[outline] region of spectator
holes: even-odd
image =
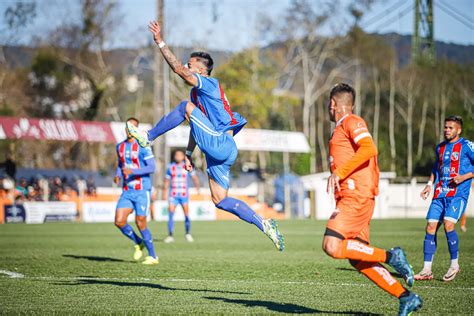
[[[87,187],[87,195],[91,196],[95,196],[97,195],[97,191],[96,187],[95,182],[92,176],[88,176],[86,183]]]
[[[5,173],[12,179],[16,179],[16,163],[14,162],[10,153],[6,153],[5,156],[5,161],[2,163],[0,163],[0,168],[4,168],[5,169]]]
[[[28,187],[27,183],[26,178],[22,177],[16,187],[16,195],[17,197],[20,196],[24,198],[26,198],[28,194],[28,190],[27,187]]]

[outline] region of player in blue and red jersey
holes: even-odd
[[[155,168],[154,156],[150,149],[141,147],[135,139],[127,132],[127,139],[116,146],[118,161],[118,165],[114,181],[117,185],[123,178],[123,191],[117,204],[115,219],[115,224],[125,236],[131,239],[135,245],[134,259],[139,260],[143,255],[143,248],[147,247],[148,255],[142,263],[148,265],[158,264],[158,258],[155,252],[151,233],[147,227],[147,217],[149,213],[152,184],[151,183],[151,174],[155,173]],[[133,229],[127,222],[127,218],[135,210],[136,224],[143,238],[140,238]],[[127,123],[138,127],[139,121],[135,118],[128,118]]]
[[[185,152],[181,150],[176,150],[173,155],[174,162],[169,165],[167,169],[165,183],[163,191],[163,198],[168,200],[168,209],[169,213],[168,226],[168,231],[169,235],[163,240],[166,243],[174,242],[173,232],[174,234],[174,214],[177,206],[181,204],[185,219],[185,239],[189,242],[195,241],[190,233],[190,227],[191,227],[189,215],[189,190],[190,180],[192,179],[199,195],[199,180],[194,170],[190,172],[187,171],[185,165]]]
[[[436,234],[439,227],[444,224],[451,260],[450,268],[443,278],[444,281],[452,281],[460,270],[458,260],[459,241],[455,226],[465,211],[468,200],[474,169],[474,143],[460,137],[463,123],[460,116],[450,116],[445,119],[444,136],[445,140],[436,147],[436,160],[429,181],[420,196],[425,199],[429,196],[434,182],[434,195],[426,218],[427,222],[424,244],[424,266],[421,272],[414,277],[418,280],[428,280],[433,279],[432,262],[437,246]]]
[[[212,200],[217,208],[230,212],[246,222],[253,224],[270,238],[278,250],[282,251],[284,247],[283,238],[278,229],[276,222],[272,219],[264,220],[242,201],[227,196],[230,182],[230,169],[237,157],[238,151],[233,137],[240,131],[247,122],[244,118],[237,113],[231,111],[229,103],[219,82],[216,78],[210,77],[213,67],[213,61],[209,53],[199,52],[192,53],[186,66],[182,65],[162,40],[160,27],[157,22],[153,22],[148,26],[163,56],[173,71],[181,77],[188,85],[192,86],[191,95],[192,102],[184,101],[159,121],[148,133],[142,132],[131,124],[127,125],[130,134],[137,139],[142,146],[147,146],[156,138],[179,125],[185,120],[189,121],[191,131],[185,159],[187,171],[193,170],[192,153],[197,144],[206,157],[208,174]]]

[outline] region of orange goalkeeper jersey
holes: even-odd
[[[346,196],[357,196],[373,198],[378,194],[379,170],[377,163],[376,148],[373,143],[365,121],[361,117],[351,114],[340,119],[337,123],[329,144],[329,148],[331,171],[335,173],[341,178],[340,183],[341,191],[336,193],[336,198],[340,198]],[[368,145],[369,150],[373,150],[370,159],[358,161],[358,157],[354,158],[358,149],[361,148],[361,144]]]

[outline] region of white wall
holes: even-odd
[[[414,182],[407,184],[390,184],[388,179],[381,179],[379,185],[379,195],[376,199],[376,204],[373,218],[425,218],[427,212],[431,201],[431,197],[424,201],[419,195],[425,185]],[[334,210],[335,206],[334,198],[330,197],[326,192],[327,174],[321,174],[315,177],[309,176],[303,178],[304,185],[306,190],[315,190],[316,219],[328,219]],[[468,217],[474,217],[474,191],[471,187],[471,194],[466,211]]]

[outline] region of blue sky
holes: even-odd
[[[275,19],[283,15],[291,0],[165,0],[166,30],[165,40],[171,44],[236,51],[257,44],[260,38],[258,31],[262,14]],[[109,45],[113,47],[132,47],[146,44],[150,39],[146,26],[148,22],[156,17],[156,0],[118,0],[122,17]],[[366,31],[383,33],[392,32],[411,35],[413,26],[413,0],[379,0],[365,13],[361,23],[362,27],[379,15],[381,17],[366,27]],[[78,1],[70,0],[38,0],[38,15],[32,25],[18,34],[18,42],[26,43],[33,37],[45,33],[56,25],[74,17],[79,8]],[[434,10],[434,33],[437,40],[462,44],[474,44],[474,30],[453,18],[435,5]],[[474,25],[474,0],[434,0],[445,7],[448,5],[469,18],[471,25]],[[338,31],[344,30],[350,22],[349,16],[345,12],[344,8],[351,0],[341,0],[340,12],[334,12],[332,24],[337,26]],[[0,11],[3,12],[8,5],[16,0],[0,0]],[[327,34],[335,33],[334,29],[328,26],[322,31]],[[314,0],[314,4],[317,8],[320,2]]]

